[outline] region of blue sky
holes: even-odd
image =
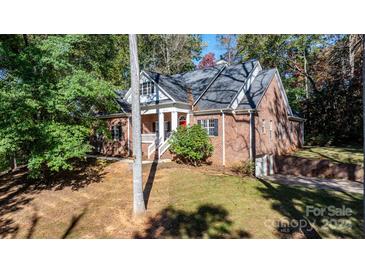
[[[224,50],[220,47],[219,43],[216,38],[216,34],[202,34],[202,39],[207,45],[208,46],[204,48],[202,52],[202,56],[203,56],[207,53],[212,52],[215,54],[215,58],[218,60],[220,59],[220,55],[224,53]],[[197,63],[199,62],[194,62]]]

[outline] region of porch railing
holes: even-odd
[[[158,151],[158,156],[159,160],[160,158],[165,151],[169,148],[170,144],[169,139],[170,141],[171,136],[169,137],[159,146]]]
[[[151,143],[148,147],[148,151],[147,156],[149,160],[151,156],[151,155],[156,152],[156,146],[160,143],[161,137],[160,140],[155,139],[157,140],[156,141]]]
[[[142,142],[145,143],[154,143],[156,140],[156,134],[154,133],[150,133],[146,134],[142,134]]]

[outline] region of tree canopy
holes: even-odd
[[[306,132],[307,140],[312,143],[329,144],[355,142],[361,141],[361,122],[362,118],[361,107],[361,55],[363,48],[359,42],[360,36],[356,35],[237,35],[237,52],[242,56],[243,60],[256,59],[260,61],[264,68],[277,67],[282,77],[292,108],[306,118]]]
[[[14,157],[27,164],[32,176],[37,177],[54,172],[73,168],[73,160],[83,158],[91,149],[89,138],[93,130],[105,130],[105,125],[95,117],[97,113],[113,111],[116,107],[114,90],[129,88],[130,82],[128,35],[0,35],[0,159],[3,164],[0,168],[6,167]],[[177,73],[194,68],[193,59],[199,57],[201,50],[201,41],[198,35],[141,35],[139,41],[140,63],[142,68],[168,73]]]

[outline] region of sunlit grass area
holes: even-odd
[[[93,163],[65,176],[56,177],[49,185],[25,181],[20,173],[11,177],[0,177],[0,238],[357,238],[361,237],[362,195],[347,194],[328,190],[309,189],[300,187],[286,186],[252,178],[242,178],[214,168],[194,168],[172,164],[144,166],[144,194],[147,206],[147,214],[141,218],[132,218],[132,184],[131,171],[126,164],[118,163],[105,164]],[[335,208],[348,208],[352,212],[344,216],[329,216],[328,211],[318,216],[307,212],[308,206],[312,208],[327,209],[331,206]]]
[[[361,147],[347,146],[349,147],[316,147],[307,147],[294,153],[295,156],[312,159],[324,159],[329,160],[336,163],[346,163],[362,165],[363,163],[363,151]]]

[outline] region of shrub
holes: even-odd
[[[185,127],[179,126],[172,136],[170,140],[170,151],[175,154],[178,159],[185,163],[191,164],[195,166],[199,165],[212,155],[213,151],[213,146],[210,141],[209,137],[205,129],[204,129],[199,125],[194,125],[190,127]]]
[[[254,164],[252,161],[248,160],[249,161],[241,161],[237,163],[233,164],[231,168],[232,172],[236,173],[241,176],[244,177],[249,176],[253,176],[254,170]]]

